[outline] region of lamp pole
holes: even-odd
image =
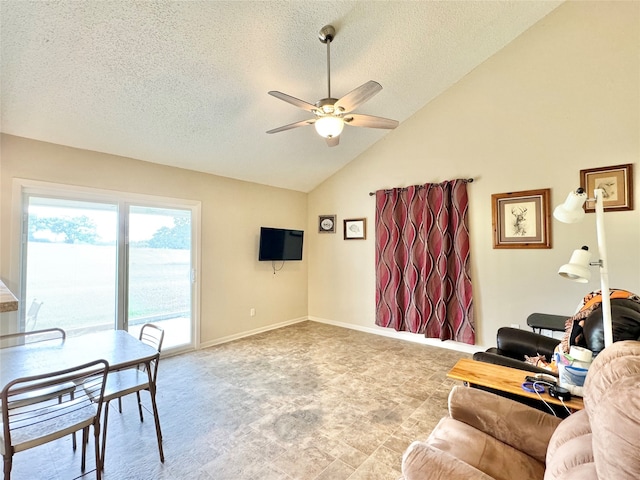
[[[604,342],[605,347],[609,346],[613,343],[612,320],[608,271],[608,265],[604,224],[603,189],[595,189],[594,194],[595,200],[596,226],[598,249],[600,257],[599,265],[601,285],[602,307]]]

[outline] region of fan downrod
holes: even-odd
[[[332,98],[331,91],[331,84],[330,51],[330,46],[333,39],[335,35],[335,28],[331,25],[325,25],[319,32],[318,36],[322,43],[326,44],[327,48],[327,98]]]

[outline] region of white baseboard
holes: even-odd
[[[401,340],[408,341],[425,345],[449,349],[471,354],[480,351],[485,351],[487,348],[476,345],[470,345],[449,340],[443,341],[436,339],[423,337],[423,335],[406,332],[399,332],[392,329],[379,327],[365,327],[352,324],[315,317],[309,317],[309,320],[364,332],[388,337]]]
[[[243,332],[236,334],[223,337],[207,342],[199,344],[198,349],[205,348],[230,342],[236,340],[272,330],[278,329],[287,326],[309,320],[308,317],[302,317],[290,320]]]
[[[205,348],[226,343],[232,341],[288,326],[306,321],[312,321],[336,326],[401,340],[408,341],[425,345],[448,349],[462,352],[472,354],[476,352],[486,350],[486,348],[476,345],[470,345],[449,340],[443,341],[437,339],[427,338],[422,335],[405,332],[398,332],[394,330],[377,326],[373,327],[367,327],[310,316],[290,320],[216,339],[212,341],[200,344],[198,348]]]

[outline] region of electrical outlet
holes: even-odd
[[[250,311],[250,316],[253,317],[256,315],[256,311],[255,308],[251,308]]]
[[[520,325],[518,324],[511,324],[510,327],[513,328],[520,329]]]

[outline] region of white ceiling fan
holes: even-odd
[[[328,146],[333,147],[339,145],[339,137],[345,124],[360,127],[391,129],[398,127],[399,121],[369,115],[350,113],[377,93],[383,88],[380,84],[374,81],[368,81],[339,99],[333,98],[331,94],[330,65],[330,44],[335,36],[335,28],[331,25],[326,25],[319,31],[319,40],[327,45],[327,71],[328,95],[314,104],[309,103],[278,91],[268,91],[269,94],[302,109],[312,113],[315,117],[286,125],[267,131],[268,134],[276,133],[307,125],[314,125],[318,134],[325,138]]]

